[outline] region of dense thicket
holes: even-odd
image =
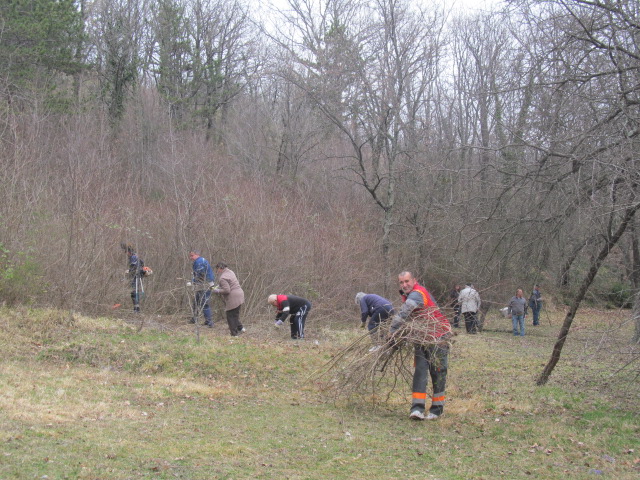
[[[516,287],[544,281],[547,291],[576,308],[588,296],[617,305],[628,304],[637,288],[640,257],[636,227],[640,106],[640,14],[637,2],[617,0],[512,1],[493,10],[454,14],[441,7],[418,8],[412,1],[289,0],[287,6],[266,11],[238,0],[69,0],[62,2],[22,0],[0,6],[0,134],[2,161],[0,195],[0,289],[4,302],[30,302],[101,311],[126,298],[125,259],[119,243],[131,242],[156,273],[147,285],[147,310],[174,313],[184,307],[183,280],[190,270],[186,252],[195,247],[212,260],[226,260],[238,274],[248,294],[248,313],[262,312],[267,293],[290,292],[308,296],[327,313],[340,312],[360,289],[394,296],[394,272],[412,269],[443,299],[453,282],[473,281],[488,300],[504,302]]]

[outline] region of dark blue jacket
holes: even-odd
[[[360,301],[361,315],[361,321],[364,322],[367,320],[367,317],[372,316],[375,311],[380,308],[384,308],[387,312],[391,312],[393,309],[392,303],[389,300],[375,294],[368,294],[364,295]]]
[[[134,288],[136,284],[136,279],[142,277],[142,269],[144,265],[143,260],[134,253],[130,253],[129,257],[128,272],[131,279],[131,283]]]
[[[534,289],[530,297],[529,302],[529,307],[533,310],[540,310],[542,306],[541,294],[539,290],[538,289]]]
[[[208,261],[204,257],[200,256],[193,263],[193,283],[203,284],[211,282],[214,282],[215,278],[213,271]]]

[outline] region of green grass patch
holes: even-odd
[[[604,354],[595,366],[581,362],[578,344],[546,387],[535,387],[535,378],[547,358],[555,333],[553,326],[543,326],[532,335],[519,339],[498,328],[476,336],[459,335],[451,351],[446,414],[435,423],[409,421],[410,386],[406,384],[389,401],[375,404],[360,397],[338,402],[311,375],[362,332],[346,329],[312,332],[305,342],[293,342],[266,326],[248,321],[248,333],[232,339],[224,328],[202,331],[198,342],[191,327],[169,323],[162,329],[142,328],[116,319],[83,317],[62,312],[2,309],[0,315],[5,327],[0,334],[4,354],[0,369],[0,478],[101,479],[389,479],[598,478],[637,479],[640,465],[640,428],[637,407],[638,392],[623,375],[607,377],[606,383],[598,376],[613,369],[599,363],[616,358]],[[604,396],[618,385],[625,391],[610,398]]]

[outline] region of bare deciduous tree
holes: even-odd
[[[334,127],[338,138],[342,138],[349,148],[345,155],[349,159],[344,168],[353,174],[356,182],[363,186],[382,213],[381,249],[384,262],[384,278],[391,279],[390,249],[392,229],[395,221],[398,178],[402,173],[401,163],[408,157],[415,155],[415,134],[420,115],[424,114],[427,86],[438,59],[437,54],[441,24],[435,12],[430,16],[410,8],[406,2],[396,1],[345,4],[339,1],[323,4],[312,2],[292,1],[288,13],[293,34],[279,40],[297,66],[282,74],[304,92]],[[386,282],[385,291],[390,289]]]

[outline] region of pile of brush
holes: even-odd
[[[416,345],[427,346],[451,343],[451,333],[437,337],[442,328],[440,321],[430,316],[407,322],[392,335],[389,331],[388,324],[382,324],[378,330],[360,336],[353,342],[334,356],[317,374],[322,380],[323,390],[333,392],[336,398],[351,398],[356,395],[379,399],[388,399],[398,386],[405,392],[407,383],[411,383],[413,372],[413,358]]]

